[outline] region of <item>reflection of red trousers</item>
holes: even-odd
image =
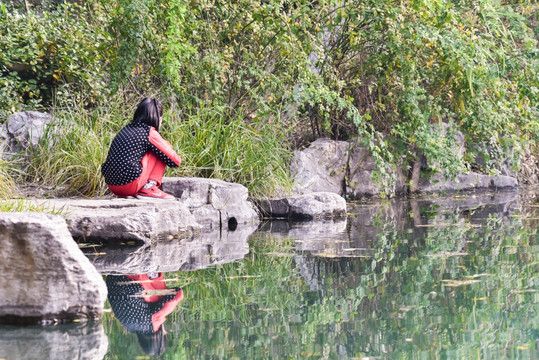
[[[135,196],[142,187],[150,180],[157,181],[157,187],[161,185],[162,180],[166,166],[165,162],[160,159],[152,152],[147,152],[141,161],[143,169],[141,175],[133,181],[124,185],[108,185],[109,189],[117,196]]]

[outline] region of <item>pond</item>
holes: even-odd
[[[104,318],[97,324],[57,326],[60,336],[85,337],[84,344],[71,351],[86,359],[148,359],[159,353],[162,359],[532,359],[539,358],[539,198],[535,191],[464,194],[447,197],[349,203],[347,220],[297,223],[273,221],[262,224],[254,233],[221,234],[217,241],[204,239],[181,248],[165,247],[146,253],[133,249],[96,249],[86,253],[107,278],[109,293]],[[155,267],[155,263],[172,264],[181,260],[174,256],[182,256],[182,271],[168,271],[167,265]],[[121,276],[137,269],[145,270],[140,276]]]

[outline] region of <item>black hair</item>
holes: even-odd
[[[165,352],[167,344],[167,336],[163,326],[161,326],[156,332],[148,334],[146,333],[136,333],[139,343],[143,351],[148,355],[161,355]]]
[[[162,105],[160,101],[154,98],[149,98],[147,97],[140,102],[134,114],[132,124],[144,123],[151,126],[152,126],[159,131],[160,124],[160,120],[163,115],[163,110]]]

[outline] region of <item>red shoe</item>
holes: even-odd
[[[175,197],[174,196],[164,192],[161,190],[155,185],[148,189],[141,188],[138,192],[136,196],[136,198],[140,199],[149,198],[157,198],[171,200],[175,199]]]

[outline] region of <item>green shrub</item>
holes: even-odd
[[[50,106],[54,98],[61,102],[76,99],[75,115],[108,110],[110,97],[130,110],[137,99],[154,93],[169,106],[170,134],[193,141],[192,151],[179,144],[187,160],[185,168],[177,171],[243,181],[254,189],[260,189],[269,170],[284,178],[286,150],[293,139],[297,145],[324,135],[340,140],[360,136],[374,154],[380,170],[376,177],[390,187],[396,162],[403,162],[405,168],[421,154],[449,175],[467,168],[496,173],[506,163],[517,169],[521,149],[539,140],[537,20],[538,8],[532,1],[466,0],[443,1],[423,0],[364,0],[315,2],[243,0],[237,2],[137,0],[91,0],[80,5],[66,4],[54,9],[48,1],[41,9],[13,9],[0,0],[0,117],[18,109]],[[107,142],[124,118],[109,118],[108,128],[97,129],[85,123],[87,116],[71,116],[72,141],[93,141],[85,151],[92,152],[94,159],[85,159],[66,139],[63,160],[73,156],[92,171],[75,182],[76,167],[60,177],[84,193],[103,193],[101,180],[89,180],[106,150],[93,148]],[[453,150],[456,131],[464,133],[468,152],[460,159]],[[254,161],[270,147],[282,160]],[[175,120],[181,117],[200,134],[189,135],[184,124]],[[260,144],[264,138],[271,139],[266,146]],[[44,156],[40,162],[53,161]]]
[[[233,118],[218,112],[211,108],[207,109],[203,108],[194,113],[185,113],[182,119],[172,113],[164,126],[164,135],[182,155],[182,165],[174,172],[179,175],[213,178],[244,184],[250,191],[251,195],[268,195],[273,193],[277,190],[286,190],[289,186],[288,166],[289,156],[284,145],[284,140],[268,125],[253,126],[245,124],[242,113]]]
[[[34,110],[49,107],[54,97],[59,98],[77,96],[79,101],[83,100],[91,104],[107,95],[105,80],[106,74],[102,69],[105,65],[106,41],[97,17],[86,17],[91,8],[85,9],[74,4],[66,3],[53,12],[38,13],[31,11],[25,14],[15,11],[9,11],[7,6],[0,0],[0,89],[0,117],[7,117],[10,113],[24,109]]]

